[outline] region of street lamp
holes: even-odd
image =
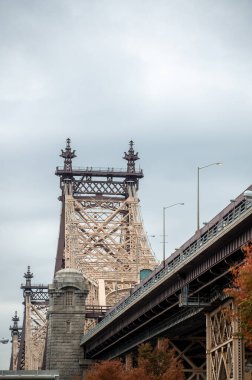
[[[166,253],[165,255],[165,252],[166,239],[165,223],[165,210],[169,208],[173,207],[177,205],[184,205],[184,203],[176,203],[174,204],[173,204],[169,206],[163,207],[163,262],[165,266]]]
[[[212,163],[205,166],[199,167],[197,167],[197,230],[199,230],[200,226],[200,204],[199,206],[200,197],[199,192],[200,194],[199,183],[199,176],[200,170],[207,168],[211,166],[219,165],[223,165],[222,164],[221,162],[215,162],[217,163]]]

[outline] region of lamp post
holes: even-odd
[[[184,205],[184,203],[176,203],[174,204],[173,204],[169,206],[163,207],[163,264],[165,265],[166,254],[165,249],[166,241],[166,237],[165,220],[165,213],[166,209],[173,207],[177,205]]]
[[[197,167],[197,230],[199,230],[200,226],[200,195],[200,191],[199,178],[200,170],[207,168],[211,166],[219,165],[223,165],[222,164],[221,162],[215,162],[217,163],[212,163],[201,167]]]

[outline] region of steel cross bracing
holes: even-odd
[[[207,363],[208,361],[207,370],[207,380],[214,380],[231,379],[242,380],[243,378],[243,351],[241,334],[240,334],[238,321],[230,318],[232,314],[237,311],[235,306],[231,300],[230,300],[223,305],[207,315],[206,324],[207,322]]]
[[[47,328],[46,316],[49,302],[48,295],[48,286],[32,284],[33,275],[30,270],[30,266],[24,276],[27,282],[20,287],[23,289],[24,301],[24,311],[23,326],[22,328],[18,327],[17,323],[19,319],[16,315],[13,319],[14,325],[10,328],[12,331],[12,355],[10,368],[13,370],[21,369],[22,370],[37,370],[42,368],[43,364],[44,351]]]
[[[125,296],[133,286],[139,282],[141,271],[151,271],[156,267],[157,263],[150,248],[145,234],[141,217],[137,192],[139,184],[139,179],[143,177],[142,171],[135,168],[135,162],[138,158],[138,154],[134,152],[132,140],[129,150],[124,157],[127,161],[127,170],[118,169],[72,168],[72,160],[75,156],[75,151],[71,150],[69,138],[65,150],[61,155],[64,159],[64,167],[56,168],[56,173],[60,178],[62,193],[61,199],[62,203],[61,230],[56,265],[56,271],[62,268],[75,268],[81,270],[85,277],[89,280],[90,286],[88,301],[90,305],[112,306]]]

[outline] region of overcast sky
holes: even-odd
[[[139,194],[145,227],[148,234],[157,236],[150,239],[157,258],[162,259],[162,207],[183,201],[185,205],[166,209],[167,242],[167,255],[193,235],[196,229],[196,201],[197,167],[220,161],[224,165],[208,167],[200,172],[201,223],[208,221],[252,183],[251,157],[252,125],[252,52],[252,4],[250,0],[67,0],[0,0],[0,118],[1,138],[0,142],[1,166],[0,230],[1,238],[0,295],[0,337],[10,337],[8,329],[15,311],[22,317],[22,294],[20,286],[28,264],[34,274],[34,282],[46,283],[52,282],[59,227],[60,203],[57,198],[60,194],[58,178],[54,175],[55,167],[61,164],[60,151],[65,145],[66,138],[70,137],[77,154],[75,166],[126,167],[126,162],[122,160],[123,152],[128,149],[128,143],[132,138],[141,159],[139,163],[145,175],[140,184]],[[9,345],[0,345],[0,369],[8,369],[10,349]]]

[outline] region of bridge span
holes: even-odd
[[[104,319],[82,337],[81,343],[87,359],[110,359],[123,356],[127,357],[136,351],[138,345],[147,341],[155,342],[161,337],[168,337],[174,347],[184,361],[185,369],[189,379],[243,379],[243,371],[241,358],[244,354],[241,342],[234,338],[235,331],[238,327],[228,323],[223,305],[227,308],[233,308],[232,304],[223,291],[229,285],[231,278],[230,267],[241,263],[244,257],[242,247],[252,239],[252,204],[241,194],[205,226],[196,232],[194,236],[178,249],[147,278],[131,290],[131,294],[114,307],[105,315]]]
[[[252,203],[243,192],[206,225],[200,229],[184,244],[159,265],[149,245],[141,216],[138,193],[139,182],[143,177],[143,172],[135,167],[139,155],[134,149],[134,142],[130,141],[128,150],[123,157],[128,166],[123,169],[85,167],[81,168],[72,165],[72,161],[76,156],[68,138],[60,155],[64,160],[64,166],[56,168],[56,174],[60,179],[60,190],[61,211],[58,246],[53,284],[45,285],[32,283],[33,274],[29,266],[22,286],[24,301],[24,315],[22,327],[18,324],[19,318],[15,312],[11,328],[12,344],[10,371],[19,371],[18,376],[28,371],[57,371],[61,380],[72,380],[85,377],[85,370],[90,361],[120,357],[131,363],[139,344],[149,341],[155,345],[160,338],[167,337],[177,353],[182,358],[187,380],[252,380],[252,355],[244,351],[244,344],[239,333],[239,324],[227,317],[236,307],[223,290],[229,286],[231,279],[231,267],[242,264],[245,250],[252,241]],[[247,190],[252,194],[252,184]]]

